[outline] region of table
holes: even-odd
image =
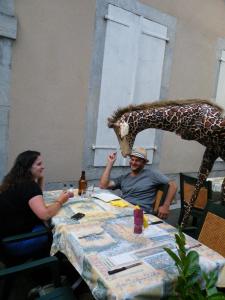
[[[207,181],[211,181],[212,183],[212,191],[215,192],[221,192],[221,188],[224,177],[218,177],[210,178],[211,177],[207,178]]]
[[[163,249],[165,246],[175,250],[174,234],[178,231],[175,228],[164,222],[156,225],[151,225],[139,235],[133,233],[133,208],[129,206],[123,208],[119,207],[115,207],[110,204],[94,198],[88,199],[76,197],[67,202],[53,219],[54,228],[53,241],[51,252],[52,255],[59,251],[65,254],[65,255],[87,283],[93,295],[97,299],[137,299],[140,297],[154,296],[154,299],[159,299],[165,295],[171,294],[172,288],[177,276],[177,272],[172,260]],[[187,239],[187,247],[193,247],[200,255],[200,264],[202,269],[207,272],[213,270],[218,270],[219,274],[218,286],[225,286],[225,258],[203,245],[199,246],[199,242],[186,235]],[[141,263],[126,270],[111,275],[107,274],[109,270],[116,269],[122,266],[128,266],[135,263]],[[59,191],[53,191],[44,194],[45,200],[50,201],[58,195]],[[82,212],[86,216],[77,222],[69,218],[76,212]],[[149,215],[149,220],[152,221],[158,220],[157,216]]]

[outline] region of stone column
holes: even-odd
[[[17,21],[14,15],[14,4],[13,0],[0,0],[0,181],[4,175],[6,171],[7,162],[8,154],[8,134],[9,122],[10,100],[10,92],[11,70],[12,44],[16,38],[17,26]]]

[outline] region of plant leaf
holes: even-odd
[[[190,251],[187,255],[185,260],[184,271],[185,276],[189,277],[190,276],[196,276],[200,275],[201,270],[199,264],[199,254],[195,251]]]
[[[225,300],[225,295],[222,293],[217,292],[217,293],[213,295],[206,298],[206,299],[211,300]]]
[[[206,288],[207,290],[213,288],[211,287],[215,287],[218,277],[218,276],[217,272],[212,271],[208,274],[207,275],[204,271],[202,275],[206,283]]]
[[[182,266],[180,258],[175,254],[177,253],[175,253],[169,248],[164,248],[164,249],[173,260],[175,261],[176,265],[180,267],[181,266]]]

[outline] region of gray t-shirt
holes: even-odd
[[[116,185],[111,189],[120,189],[122,192],[122,197],[129,202],[135,205],[139,205],[145,212],[150,213],[152,212],[152,206],[156,194],[157,186],[161,184],[165,184],[169,182],[169,178],[162,174],[154,170],[150,169],[144,169],[137,175],[132,177],[130,173],[118,177],[112,180]]]

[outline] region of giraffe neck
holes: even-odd
[[[140,132],[146,129],[151,128],[161,129],[167,131],[174,132],[186,140],[195,140],[207,147],[212,147],[212,145],[218,147],[218,138],[225,143],[225,119],[221,116],[221,112],[217,109],[207,104],[191,103],[181,106],[177,105],[157,106],[134,110],[124,114],[121,121],[129,123],[129,131],[130,137],[134,138]]]
[[[139,132],[145,129],[150,128],[155,128],[173,132],[179,130],[180,126],[180,122],[181,116],[177,109],[171,108],[157,107],[159,108],[154,108],[131,113],[130,116],[134,125],[136,128],[135,124],[137,124],[137,132]]]

